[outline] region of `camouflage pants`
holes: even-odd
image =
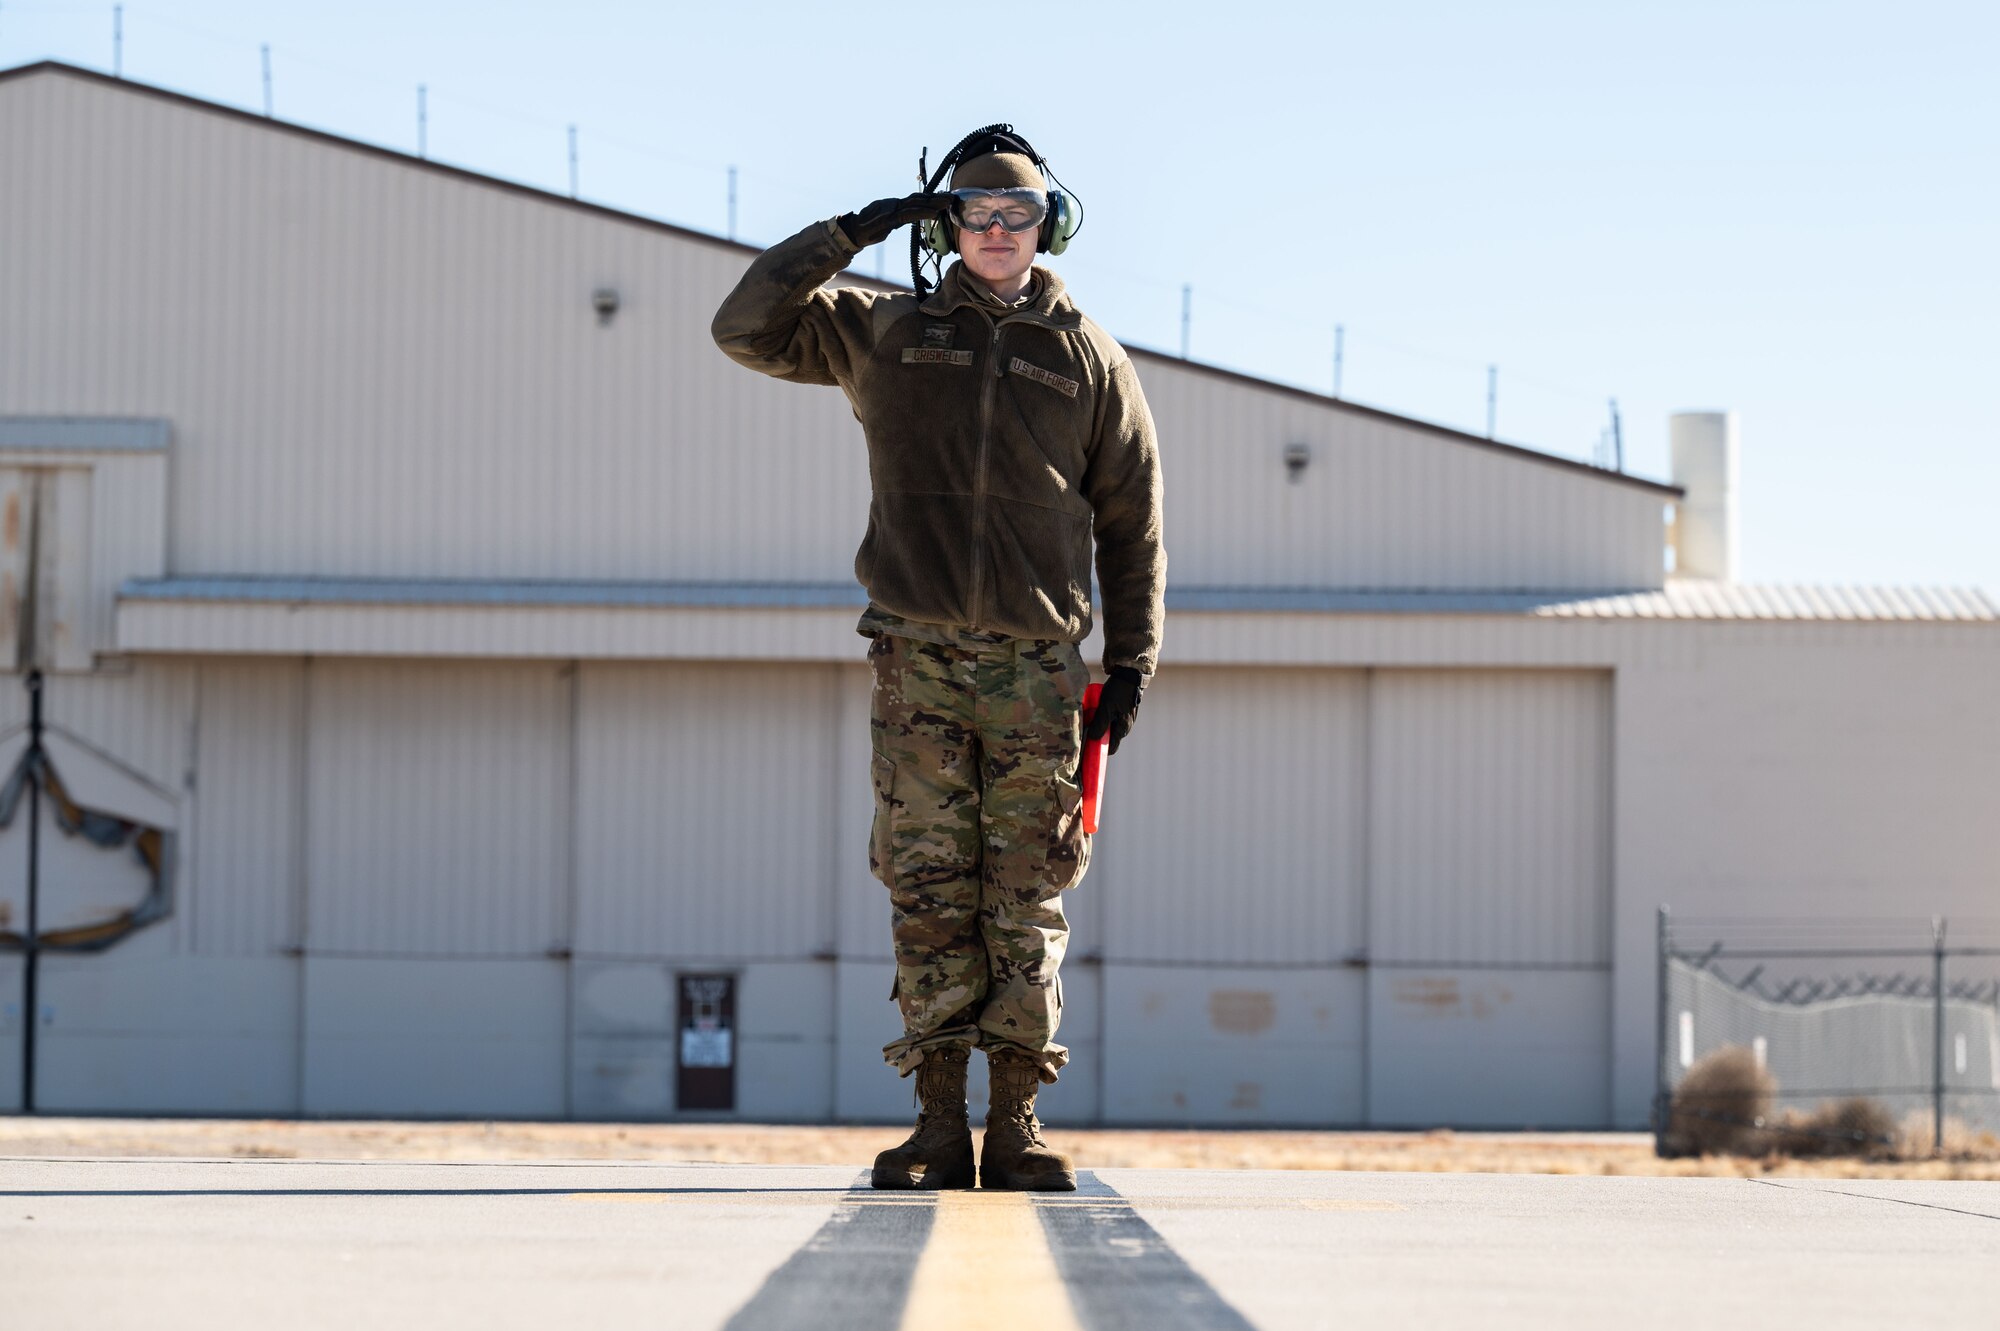
[[[872,720],[875,811],[870,868],[890,890],[897,977],[894,989],[906,1033],[883,1049],[887,1061],[906,1075],[922,1062],[925,1049],[953,1042],[1020,1049],[1040,1063],[1042,1081],[1054,1082],[1069,1053],[1053,1040],[1062,1011],[1059,969],[1068,938],[1060,893],[1080,881],[1090,858],[1090,840],[1082,830],[1078,776],[1081,698],[1090,672],[1072,644],[963,632],[951,646],[884,633],[874,638],[868,654],[874,673]]]

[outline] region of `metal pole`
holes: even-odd
[[[732,165],[728,169],[728,217],[727,238],[733,241],[736,239],[737,225],[737,167]]]
[[[1342,396],[1343,364],[1344,358],[1344,325],[1336,325],[1334,341],[1333,374],[1333,396],[1337,399]]]
[[[569,195],[574,200],[578,195],[578,165],[577,142],[577,127],[573,124],[568,127],[569,161],[569,172],[570,178]]]
[[[1656,1156],[1665,1157],[1669,1107],[1668,1077],[1667,1068],[1669,1033],[1667,969],[1668,947],[1669,909],[1664,903],[1658,908],[1656,934],[1656,967],[1657,1023],[1656,1089],[1654,1107],[1654,1119]]]
[[[418,157],[427,159],[427,85],[419,84],[417,91],[418,127]]]
[[[23,1065],[22,1069],[23,1113],[35,1113],[34,1085],[39,941],[38,935],[39,867],[39,765],[41,760],[42,712],[42,674],[36,669],[30,672],[26,682],[30,697],[30,741],[27,754],[29,781],[27,904],[27,923],[25,936]]]
[[[1495,438],[1497,409],[1497,365],[1488,365],[1486,438]]]
[[[114,77],[122,77],[122,5],[114,5]]]
[[[1184,283],[1182,293],[1181,334],[1180,357],[1185,360],[1189,357],[1191,309],[1191,285]]]
[[[1616,399],[1612,398],[1610,402],[1612,438],[1615,470],[1623,473],[1622,421]]]
[[[270,118],[273,113],[270,49],[269,44],[262,44],[261,48],[264,112],[265,118]]]
[[[1946,1029],[1945,1010],[1945,945],[1946,923],[1942,917],[1934,917],[1934,1069],[1933,1092],[1934,1128],[1934,1155],[1941,1154],[1944,1131],[1944,1054]]]

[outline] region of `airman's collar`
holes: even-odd
[[[971,289],[962,261],[953,263],[942,276],[938,289],[921,304],[920,309],[929,315],[944,315],[965,305],[979,308],[1003,318],[1027,318],[1034,322],[1055,328],[1072,328],[1080,326],[1080,315],[1068,298],[1063,282],[1053,270],[1036,264],[1031,270],[1035,281],[1035,294],[1027,303],[1002,313],[1002,307],[990,297],[982,300]]]

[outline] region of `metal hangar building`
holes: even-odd
[[[65,65],[0,71],[0,647],[0,935],[0,1107],[20,1102],[26,1022],[35,1021],[35,1107],[65,1113],[801,1120],[903,1118],[910,1094],[878,1055],[895,1032],[885,893],[868,873],[868,686],[850,561],[867,515],[866,457],[845,399],[738,372],[710,344],[707,322],[753,251],[713,237]],[[1989,913],[2000,871],[2000,615],[1979,591],[1744,586],[1734,579],[1734,421],[1719,413],[1675,418],[1675,484],[1639,479],[1155,353],[1133,351],[1163,441],[1171,580],[1164,660],[1133,742],[1112,764],[1093,868],[1074,894],[1063,1034],[1075,1061],[1043,1109],[1057,1123],[1642,1127],[1657,1059],[1654,910],[1827,917]],[[34,1013],[22,1010],[28,787],[38,795],[39,981]],[[31,762],[30,670],[40,669],[41,759]]]

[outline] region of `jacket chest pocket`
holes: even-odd
[[[1067,509],[1072,506],[1064,501],[1079,487],[1087,461],[1086,452],[1093,425],[1096,395],[1091,385],[1025,357],[1003,353],[999,361],[1005,408],[996,418],[996,429],[1021,436],[1021,444],[1032,444],[1032,454],[1022,450],[1022,457],[1043,470],[1039,482],[1023,475],[1021,482],[1029,486],[1021,496]]]

